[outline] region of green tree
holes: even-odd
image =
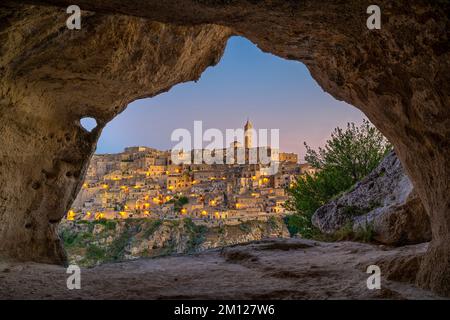
[[[173,203],[174,205],[174,211],[179,212],[180,212],[184,205],[188,204],[189,203],[189,199],[185,196],[182,196],[176,195],[169,201],[167,202],[169,203]]]
[[[335,128],[324,148],[319,148],[317,152],[305,143],[307,151],[305,160],[319,171],[315,174],[304,174],[298,178],[292,187],[287,190],[289,198],[285,205],[287,209],[294,211],[295,215],[285,220],[291,234],[299,233],[304,237],[312,237],[317,232],[311,222],[311,217],[317,209],[350,188],[374,169],[392,147],[382,134],[365,119],[359,127],[352,123],[347,124],[347,129]]]
[[[374,169],[392,148],[390,144],[382,134],[367,120],[363,120],[363,123],[358,127],[353,123],[347,123],[347,129],[335,128],[324,148],[319,148],[317,152],[310,147],[305,142],[305,146],[307,150],[305,160],[314,167],[322,171],[336,171],[351,185],[359,181]]]

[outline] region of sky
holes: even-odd
[[[219,128],[225,134],[225,129],[242,128],[248,117],[256,129],[279,129],[281,151],[298,153],[301,160],[305,152],[303,141],[315,148],[323,146],[336,126],[344,127],[349,122],[361,123],[364,116],[358,109],[343,102],[338,101],[322,90],[310,74],[305,65],[299,62],[286,60],[264,52],[247,39],[240,37],[232,37],[228,42],[224,55],[218,65],[208,68],[197,82],[188,82],[174,86],[170,91],[154,97],[134,101],[120,114],[105,127],[99,140],[96,153],[115,153],[123,151],[124,147],[140,145],[165,150],[171,149],[178,143],[171,141],[171,133],[178,128],[184,128],[193,131],[194,121],[199,120],[203,121],[203,130],[210,128]]]

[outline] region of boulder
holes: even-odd
[[[333,233],[350,224],[354,230],[371,228],[374,233],[374,240],[386,244],[395,246],[425,242],[431,240],[431,232],[429,218],[411,182],[394,152],[390,152],[380,164],[368,176],[358,183],[348,192],[318,209],[312,217],[313,224],[325,233]]]

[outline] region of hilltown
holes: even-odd
[[[278,152],[278,171],[274,174],[267,174],[267,166],[260,163],[252,164],[172,164],[171,151],[161,151],[151,148],[138,146],[125,148],[124,153],[112,154],[94,155],[87,170],[85,181],[77,197],[67,215],[67,220],[89,220],[139,218],[151,217],[163,219],[174,219],[189,217],[198,222],[221,223],[239,223],[246,220],[265,219],[274,215],[283,215],[287,213],[284,205],[287,199],[286,188],[292,186],[298,177],[306,173],[314,173],[314,168],[306,164],[299,164],[297,154]],[[224,153],[235,152],[239,147],[244,149],[247,156],[252,150],[252,125],[248,120],[245,126],[245,142],[243,147],[236,140]],[[269,154],[274,151],[268,149]]]

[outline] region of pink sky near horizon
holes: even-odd
[[[202,120],[204,129],[215,128],[222,130],[225,137],[225,129],[242,128],[248,117],[256,129],[269,129],[274,128],[280,130],[280,150],[288,152],[296,152],[302,160],[305,152],[304,141],[313,147],[323,146],[336,126],[345,127],[348,122],[361,123],[365,115],[354,107],[335,99],[320,88],[304,65],[296,61],[289,61],[261,51],[249,41],[240,37],[234,37],[229,40],[224,56],[217,66],[208,68],[199,81],[180,84],[174,87],[169,91],[153,98],[137,100],[129,105],[127,109],[110,122],[104,129],[98,143],[97,153],[113,153],[120,152],[127,146],[142,145],[164,150],[170,149],[177,143],[170,140],[172,131],[178,128],[192,129],[194,120]]]

